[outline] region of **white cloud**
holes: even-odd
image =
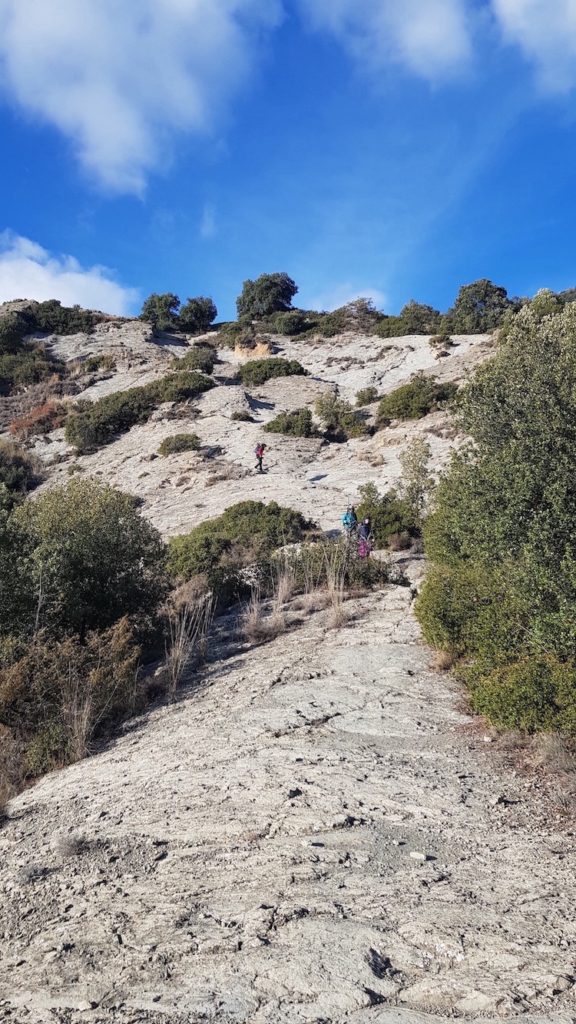
[[[175,131],[207,131],[226,100],[245,78],[253,62],[253,49],[260,29],[274,26],[281,16],[280,0],[39,0],[0,0],[0,86],[6,95],[19,106],[60,129],[73,142],[81,162],[102,182],[115,191],[142,192],[147,172],[164,160],[166,143]]]
[[[520,46],[527,57],[534,61],[537,66],[541,83],[547,90],[565,92],[576,85],[576,0],[493,0],[493,9],[502,29],[505,39]]]
[[[331,31],[364,65],[377,70],[393,62],[402,64],[418,75],[430,79],[448,76],[460,70],[471,54],[471,19],[466,0],[385,0],[300,0],[300,6],[314,29]]]
[[[298,294],[298,304],[304,308],[322,311],[330,311],[343,306],[359,298],[365,298],[372,299],[376,308],[382,309],[387,300],[383,292],[379,289],[367,286],[358,288],[349,282],[343,282],[331,288],[317,293],[309,298]]]
[[[108,269],[98,266],[85,269],[72,256],[55,256],[50,254],[37,243],[8,231],[0,232],[0,302],[18,298],[35,299],[41,301],[54,298],[58,299],[65,305],[78,305],[120,315],[130,313],[138,299],[138,292],[134,289],[124,287],[113,280]]]

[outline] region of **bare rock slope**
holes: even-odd
[[[294,632],[255,652],[239,652],[209,668],[200,690],[136,723],[110,750],[46,779],[13,802],[10,820],[0,832],[1,951],[0,1015],[19,1024],[99,1022],[165,1024],[294,1024],[305,1021],[359,1024],[438,1024],[445,1017],[496,1019],[520,1014],[525,1024],[568,1024],[574,1020],[573,835],[551,820],[528,781],[492,766],[481,738],[457,706],[457,692],[447,677],[431,673],[410,608],[410,588],[392,586],[355,606],[356,619],[340,631],[329,631],[320,612]]]

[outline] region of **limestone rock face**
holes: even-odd
[[[573,841],[522,778],[497,765],[467,715],[456,709],[457,689],[447,676],[433,674],[411,613],[409,587],[390,586],[377,595],[348,605],[355,617],[340,631],[327,630],[324,611],[309,617],[296,631],[254,651],[217,651],[201,682],[175,705],[159,708],[128,727],[110,749],[46,779],[14,801],[0,836],[0,1019],[26,1024],[98,1022],[172,1024],[331,1021],[340,1024],[437,1024],[449,1017],[495,1021],[518,1016],[527,1024],[568,1024],[575,1018],[572,911]],[[491,802],[493,792],[506,792],[506,802]]]

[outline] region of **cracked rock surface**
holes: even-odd
[[[499,765],[459,705],[459,688],[446,676],[433,673],[410,608],[410,588],[392,586],[354,603],[355,618],[339,631],[326,630],[325,612],[309,616],[299,628],[256,650],[239,649],[208,665],[201,685],[129,726],[114,745],[89,760],[51,775],[11,803],[9,819],[0,831],[0,1019],[15,1024],[137,1024],[301,1024],[437,1024],[446,1018],[519,1019],[525,1024],[571,1024],[576,1019],[573,900],[575,834],[550,813],[529,780]]]

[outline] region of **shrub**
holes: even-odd
[[[52,377],[62,377],[65,373],[65,367],[61,361],[49,356],[41,347],[25,342],[19,352],[11,354],[0,354],[0,395],[9,395],[20,388],[46,380]]]
[[[380,402],[378,410],[378,422],[383,425],[394,419],[407,420],[421,418],[431,412],[446,405],[455,396],[457,389],[456,385],[450,382],[438,383],[434,378],[425,376],[421,371],[407,384],[401,386],[383,397]]]
[[[315,430],[310,409],[302,408],[289,412],[281,413],[271,421],[264,426],[265,431],[297,437],[308,437],[317,436],[318,432]]]
[[[333,392],[327,392],[316,400],[315,407],[316,414],[324,423],[327,433],[335,439],[342,440],[361,436],[367,433],[368,428],[361,414],[354,410],[350,403],[340,398]]]
[[[367,387],[359,390],[356,394],[356,404],[359,408],[370,404],[378,400],[378,391],[376,387],[372,386]]]
[[[276,548],[302,539],[312,526],[300,513],[272,502],[267,505],[254,501],[244,501],[228,508],[220,517],[205,522],[194,529],[189,534],[173,538],[169,544],[169,570],[179,578],[189,579],[197,574],[206,573],[214,577],[214,570],[230,567],[234,569],[250,564],[267,555]]]
[[[110,352],[97,355],[91,355],[80,364],[80,371],[87,373],[94,373],[100,370],[110,371],[115,369],[116,365],[116,359]]]
[[[88,452],[110,443],[120,434],[125,432],[138,423],[145,422],[159,405],[168,401],[181,401],[193,397],[215,386],[214,382],[198,373],[182,371],[146,385],[107,395],[93,403],[82,403],[76,412],[67,417],[65,432],[66,440],[80,452]]]
[[[26,439],[37,434],[47,434],[63,425],[66,417],[66,408],[60,403],[49,401],[34,407],[23,416],[15,419],[10,423],[9,430],[12,435],[21,439]]]
[[[197,370],[207,374],[211,374],[217,359],[217,354],[213,346],[205,344],[198,344],[193,347],[182,357],[174,361],[174,369],[179,370]]]
[[[251,360],[239,368],[239,375],[242,383],[248,386],[260,385],[273,378],[295,375],[303,375],[307,372],[298,361],[279,358]]]
[[[264,274],[255,280],[244,280],[242,292],[237,299],[237,310],[239,318],[252,319],[260,319],[280,311],[286,311],[290,309],[292,300],[298,290],[294,281],[285,273]]]
[[[398,316],[384,316],[375,328],[375,332],[381,337],[400,337],[410,335],[425,335],[434,334],[439,328],[442,322],[442,318],[439,311],[428,305],[422,304],[411,300],[403,308]]]
[[[25,767],[29,776],[34,776],[79,759],[86,755],[94,738],[107,732],[135,708],[137,689],[137,667],[140,653],[127,620],[123,619],[104,633],[89,633],[84,644],[72,636],[58,641],[38,634],[22,658],[10,666],[0,670],[0,721],[19,742],[25,753]]]
[[[93,481],[76,479],[46,492],[33,501],[29,499],[15,509],[9,521],[11,547],[18,555],[18,572],[23,593],[15,593],[6,617],[8,632],[10,620],[17,620],[19,633],[30,632],[34,626],[47,628],[54,635],[70,632],[83,636],[87,631],[106,628],[125,615],[151,615],[164,592],[166,583],[164,573],[165,549],[159,533],[138,513],[135,498]],[[13,563],[0,558],[1,583],[9,582]]]
[[[31,457],[14,442],[0,441],[0,486],[4,498],[0,502],[0,508],[10,508],[25,497],[42,479],[38,461]]]
[[[254,417],[249,411],[245,410],[235,410],[231,415],[231,419],[237,421],[254,422]]]
[[[165,438],[161,443],[158,450],[159,454],[163,456],[189,451],[198,451],[201,444],[200,438],[195,434],[188,434],[182,433]]]
[[[402,476],[400,484],[400,494],[403,500],[410,510],[415,522],[420,524],[433,486],[433,478],[429,469],[432,452],[429,443],[421,438],[414,438],[401,453],[400,462],[402,469]]]
[[[471,686],[472,707],[501,729],[516,729],[529,734],[540,730],[554,730],[572,734],[576,732],[576,665],[572,662],[564,663],[549,655],[542,655],[532,658],[525,658],[494,670]]]
[[[267,325],[268,329],[274,333],[286,336],[296,336],[305,332],[315,325],[317,318],[309,316],[305,311],[297,310],[291,310],[284,312],[280,312],[271,317]]]
[[[397,496],[396,492],[392,490],[381,496],[375,484],[367,483],[359,488],[359,502],[356,508],[357,515],[359,520],[369,517],[371,521],[373,534],[377,546],[388,546],[391,536],[407,533],[411,536],[417,535],[418,529],[415,518],[408,504]]]
[[[62,306],[59,300],[53,299],[39,303],[30,309],[30,314],[34,321],[34,329],[40,331],[52,334],[67,335],[78,333],[91,333],[94,326],[106,318],[102,314],[92,311],[83,309],[77,305],[70,307]]]
[[[443,333],[432,336],[429,341],[430,346],[436,349],[441,349],[445,348],[450,347],[454,344],[450,335],[451,334]]]

